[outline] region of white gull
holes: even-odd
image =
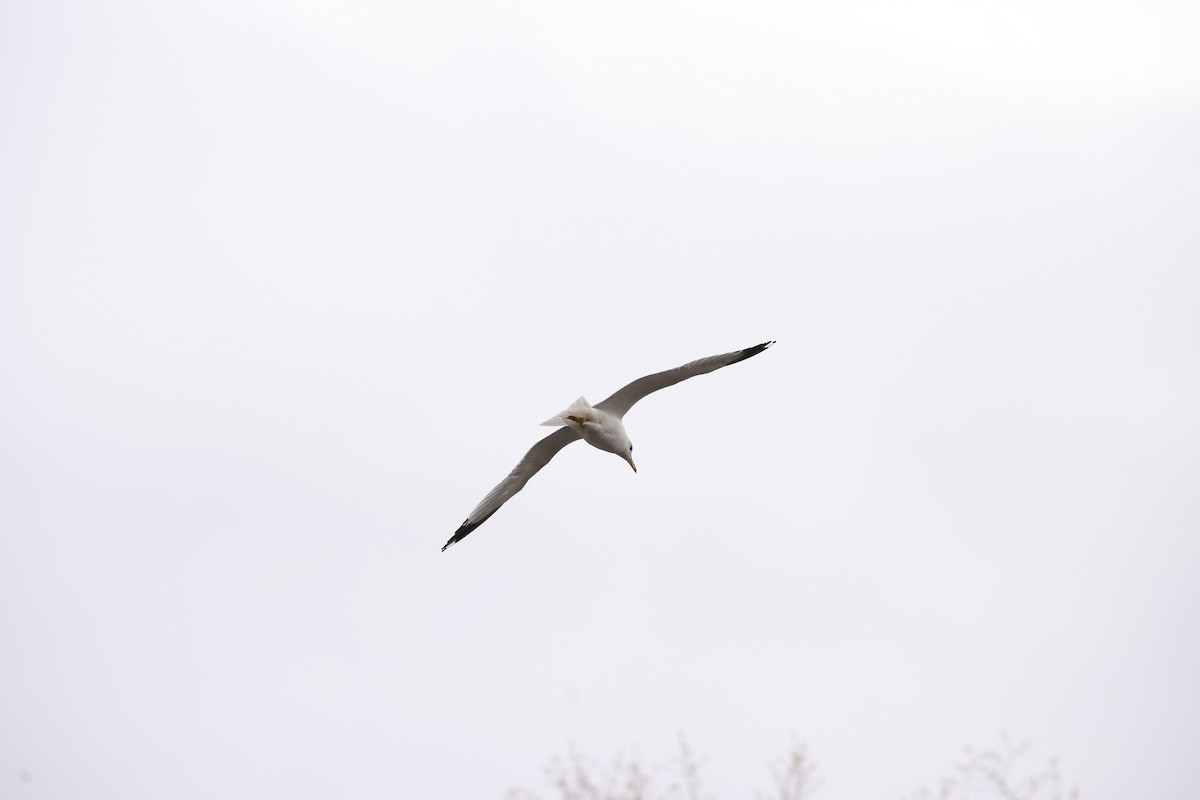
[[[623,418],[634,404],[651,393],[688,379],[743,361],[764,351],[775,342],[771,341],[737,351],[696,360],[679,367],[639,378],[592,407],[582,396],[565,410],[542,424],[561,428],[534,445],[505,479],[498,484],[476,507],[443,547],[443,551],[468,535],[483,523],[514,495],[565,446],[581,438],[598,449],[618,455],[636,471],[633,455],[633,446],[625,430]]]

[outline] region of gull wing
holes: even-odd
[[[639,378],[594,406],[622,418],[635,403],[651,393],[696,376],[708,373],[750,358],[762,352],[776,342],[772,341],[737,351],[696,360],[679,367]]]
[[[476,507],[443,547],[443,551],[468,535],[499,509],[502,505],[523,488],[530,478],[540,470],[563,448],[581,437],[573,428],[563,427],[538,442],[529,450],[510,474],[493,489]]]

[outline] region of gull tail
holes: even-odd
[[[559,414],[544,422],[540,425],[556,427],[561,426],[569,426],[573,423],[580,424],[579,420],[588,420],[592,407],[585,398],[581,396],[566,409]]]

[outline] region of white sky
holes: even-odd
[[[1197,6],[1186,2],[450,3],[13,3],[0,12],[0,798],[500,797],[512,785],[538,786],[544,761],[571,741],[598,757],[636,745],[651,760],[668,757],[680,730],[709,758],[709,784],[727,798],[748,796],[793,731],[820,764],[826,798],[893,798],[940,777],[963,743],[991,744],[1001,728],[1031,739],[1089,798],[1200,797],[1200,624],[1200,56]],[[576,444],[459,547],[438,548],[543,430],[536,425],[582,393],[595,402],[633,377],[769,339],[780,343],[762,356],[649,398],[627,418],[641,469]]]

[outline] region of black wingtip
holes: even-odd
[[[464,521],[462,525],[457,529],[452,537],[441,547],[442,553],[452,545],[459,541],[473,531],[479,523],[471,524],[469,519]]]
[[[441,549],[443,552],[451,546],[464,538],[485,522],[495,511],[493,511],[479,520],[471,521],[468,517]]]
[[[729,362],[730,365],[743,361],[756,355],[764,351],[775,343],[775,339],[752,347],[747,348],[739,352],[736,358]]]

